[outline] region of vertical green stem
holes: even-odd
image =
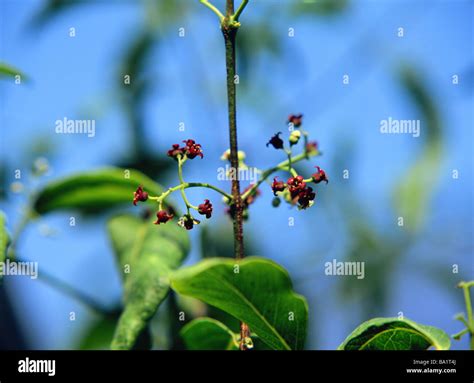
[[[225,43],[225,51],[227,75],[228,114],[230,150],[230,157],[231,167],[234,169],[236,177],[232,178],[232,193],[235,212],[235,217],[233,221],[234,241],[234,252],[236,259],[242,259],[244,255],[243,230],[243,206],[240,191],[240,184],[237,176],[239,167],[238,154],[237,128],[236,117],[236,92],[235,77],[236,73],[235,50],[235,44],[237,29],[229,22],[234,10],[233,0],[227,0],[227,12],[226,17],[222,25],[222,30]]]
[[[235,172],[235,176],[232,180],[232,192],[235,214],[233,221],[234,241],[234,253],[236,259],[242,259],[244,255],[243,224],[243,207],[238,177],[239,171],[237,130],[236,115],[236,86],[235,81],[236,69],[235,46],[236,36],[238,28],[232,19],[234,12],[234,0],[226,0],[226,15],[221,25],[225,43],[225,54],[226,60],[227,82],[228,110],[230,153],[230,158],[231,166]],[[247,343],[250,338],[250,331],[247,323],[241,322],[240,341],[240,350],[245,350],[249,347]]]

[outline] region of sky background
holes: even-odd
[[[296,290],[308,298],[310,310],[308,348],[333,349],[364,319],[358,294],[364,287],[364,279],[350,284],[353,300],[344,299],[339,292],[342,277],[324,275],[325,261],[344,260],[354,239],[345,226],[348,219],[360,222],[389,239],[400,236],[393,203],[394,187],[404,182],[407,173],[421,151],[426,120],[421,120],[421,136],[380,134],[379,126],[382,119],[421,119],[420,114],[396,75],[403,64],[411,67],[419,74],[435,103],[442,122],[442,157],[436,169],[438,181],[431,194],[423,227],[394,266],[393,277],[386,281],[388,303],[376,316],[397,316],[399,312],[420,323],[438,326],[451,335],[461,329],[461,324],[453,320],[453,315],[464,310],[461,294],[455,287],[461,276],[452,275],[448,280],[429,276],[433,265],[447,272],[457,263],[463,278],[473,279],[473,94],[473,3],[469,1],[352,1],[341,10],[328,15],[292,12],[297,1],[252,1],[242,17],[242,35],[247,24],[261,33],[250,34],[251,53],[238,63],[238,119],[240,148],[247,153],[247,164],[265,169],[284,159],[282,154],[264,145],[277,131],[285,132],[288,113],[304,113],[304,127],[319,144],[323,154],[302,167],[309,175],[316,164],[326,169],[331,183],[319,186],[316,206],[303,212],[283,204],[277,209],[271,208],[271,190],[264,185],[261,196],[252,207],[244,232],[253,238],[260,256],[269,257],[287,268],[294,281]],[[119,65],[127,46],[150,20],[149,9],[138,1],[97,1],[62,12],[36,28],[32,23],[46,2],[37,0],[1,0],[0,59],[20,69],[30,80],[18,85],[4,79],[0,84],[1,116],[1,161],[7,169],[6,180],[12,183],[14,169],[22,169],[24,186],[34,190],[38,183],[26,176],[37,152],[48,158],[52,170],[38,184],[75,172],[113,164],[130,152],[130,132],[119,98]],[[229,186],[216,179],[222,153],[228,146],[225,101],[225,70],[223,44],[215,15],[196,1],[180,0],[177,16],[158,15],[157,42],[146,61],[148,75],[154,79],[142,110],[147,147],[154,153],[164,153],[172,144],[191,137],[202,144],[206,158],[187,164],[184,178]],[[120,300],[120,281],[105,231],[106,216],[96,220],[78,217],[76,227],[69,227],[69,213],[48,215],[27,227],[17,248],[22,259],[39,261],[39,267],[108,305]],[[18,318],[33,348],[73,348],[93,314],[73,299],[40,281],[17,277],[6,282]],[[55,121],[64,117],[96,119],[96,137],[55,134]],[[219,196],[209,191],[193,190],[188,193],[194,202],[210,197],[216,207],[215,218],[209,223],[211,230],[229,225]],[[9,192],[0,207],[6,211],[11,228],[18,222],[26,195]],[[191,232],[193,250],[186,263],[199,260],[199,228]],[[173,171],[163,182],[167,187],[177,183]],[[356,209],[348,213],[343,201],[354,201]],[[453,348],[467,348],[467,339],[453,343]],[[294,227],[288,227],[288,216],[296,218]],[[459,179],[451,178],[453,168],[459,170]],[[350,179],[342,179],[344,169],[350,170]],[[459,84],[452,84],[452,75],[459,75]],[[69,321],[69,312],[76,312],[76,321]],[[179,122],[185,122],[185,132],[178,130]],[[295,37],[288,37],[288,28],[294,28]],[[75,28],[76,37],[69,37],[70,27]],[[185,28],[185,37],[179,37],[179,28]],[[404,37],[397,36],[400,26],[404,29]],[[268,28],[270,37],[261,35]],[[347,73],[349,85],[342,81]],[[49,229],[55,234],[44,236]]]

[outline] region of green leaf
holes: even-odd
[[[136,340],[169,292],[169,276],[171,271],[179,267],[189,251],[189,241],[187,232],[173,223],[169,223],[165,225],[154,225],[151,220],[146,220],[130,215],[121,215],[113,218],[108,222],[108,232],[117,257],[119,268],[124,278],[124,309],[118,323],[111,346],[112,349],[128,349],[132,348]]]
[[[238,342],[237,344],[238,334],[234,333],[222,323],[214,319],[205,317],[207,318],[202,318],[196,319],[187,324],[181,329],[180,334],[188,350],[238,350]]]
[[[448,350],[450,347],[450,337],[443,331],[434,327],[419,324],[408,319],[390,318],[375,318],[363,323],[352,332],[338,348],[340,350],[424,350],[433,347],[438,350]]]
[[[263,342],[273,349],[302,349],[304,345],[308,312],[306,300],[292,290],[292,284],[288,273],[279,265],[269,260],[255,257],[250,257],[240,261],[220,258],[208,259],[190,267],[179,270],[172,275],[172,288],[179,293],[197,298],[228,313],[249,325],[251,332],[256,334]]]
[[[140,184],[145,190],[152,195],[157,195],[161,194],[162,190],[160,186],[152,180],[143,174],[135,170],[128,170],[117,168],[105,168],[95,171],[76,174],[47,184],[38,194],[34,203],[34,208],[37,213],[44,214],[54,211],[67,209],[68,210],[72,209],[87,213],[88,212],[99,212],[111,207],[123,204],[132,204],[133,197],[133,193]]]
[[[6,258],[7,249],[9,245],[10,241],[10,237],[7,230],[6,223],[6,217],[2,210],[1,212],[0,210],[0,262],[4,262]],[[1,280],[1,276],[0,274],[0,278]]]
[[[13,78],[18,75],[20,76],[23,81],[27,81],[28,77],[18,69],[11,66],[5,63],[1,62],[0,63],[0,78],[6,77],[9,78]]]

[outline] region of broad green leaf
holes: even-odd
[[[0,262],[4,262],[6,257],[7,249],[9,245],[10,241],[10,238],[7,230],[6,223],[6,218],[5,214],[1,211],[0,212]],[[0,280],[2,276],[3,275],[0,275]]]
[[[208,259],[190,267],[179,270],[172,275],[172,288],[179,293],[197,298],[228,313],[249,325],[251,331],[272,349],[302,349],[304,345],[308,312],[306,300],[292,290],[292,284],[288,273],[279,265],[269,260],[255,257],[250,257],[240,261],[220,258]]]
[[[185,325],[181,330],[180,333],[188,350],[238,350],[238,342],[237,344],[238,334],[234,333],[222,323],[212,318],[198,318]]]
[[[76,174],[47,184],[38,194],[35,201],[34,206],[35,211],[40,214],[45,214],[54,211],[66,209],[80,210],[82,212],[97,212],[122,204],[132,204],[133,197],[133,193],[139,185],[143,186],[144,190],[153,195],[159,195],[162,191],[160,186],[152,180],[143,174],[135,170],[128,170],[117,168],[105,168],[95,171]]]
[[[189,241],[187,232],[171,222],[164,225],[154,225],[151,220],[146,220],[130,215],[121,215],[113,218],[108,222],[109,235],[118,260],[119,269],[124,278],[124,309],[119,320],[111,346],[112,349],[128,349],[132,348],[136,340],[169,292],[169,276],[172,270],[176,269],[185,258],[189,250]]]
[[[450,338],[445,332],[435,327],[423,325],[419,324],[408,319],[390,318],[375,318],[363,323],[352,332],[338,348],[340,350],[424,350],[433,347],[438,350],[448,350],[450,347]]]
[[[23,81],[27,81],[28,79],[26,75],[19,70],[5,63],[1,62],[0,63],[0,78],[7,77],[13,78],[18,75],[20,76]]]

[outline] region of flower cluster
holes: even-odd
[[[167,151],[168,156],[177,159],[185,157],[189,159],[193,159],[198,156],[203,158],[203,154],[202,149],[200,144],[198,144],[192,139],[182,141],[186,144],[182,147],[178,144],[173,144],[171,149]]]
[[[238,165],[238,170],[245,170],[254,169],[256,174],[260,174],[262,178],[254,181],[240,193],[243,219],[248,218],[248,211],[250,206],[260,194],[259,186],[270,177],[273,172],[280,171],[288,172],[291,176],[285,181],[277,177],[273,177],[273,182],[270,183],[274,198],[271,204],[276,207],[280,205],[282,199],[293,205],[297,205],[299,209],[306,209],[314,204],[316,192],[310,184],[328,183],[328,177],[325,171],[316,165],[316,172],[306,179],[295,170],[294,164],[298,162],[320,154],[317,141],[308,141],[308,133],[302,129],[303,121],[303,114],[291,114],[286,121],[290,132],[287,143],[281,138],[282,132],[275,133],[265,145],[286,152],[287,160],[265,171],[248,167],[245,162],[246,156],[243,151],[238,151],[237,155]],[[178,172],[180,184],[165,191],[158,196],[151,196],[139,185],[133,196],[133,204],[152,200],[158,202],[158,209],[154,223],[158,225],[174,220],[175,214],[169,207],[163,208],[166,198],[175,191],[179,191],[186,206],[186,212],[177,219],[179,225],[188,231],[201,222],[192,215],[192,210],[209,220],[213,214],[213,205],[209,199],[205,199],[201,204],[195,206],[188,201],[185,190],[190,187],[202,187],[211,189],[223,195],[227,206],[226,213],[234,220],[236,216],[236,198],[215,186],[205,183],[194,182],[190,183],[185,182],[183,178],[182,167],[187,160],[191,160],[197,157],[204,157],[202,146],[191,139],[183,140],[184,145],[174,144],[166,154],[178,162]],[[294,146],[303,141],[303,152],[297,155],[293,155]],[[221,159],[225,161],[230,161],[230,150],[223,152]]]
[[[284,141],[280,138],[281,132],[279,132],[272,137],[267,144],[278,150],[282,149],[288,154],[288,163],[282,170],[286,170],[290,172],[292,176],[285,182],[274,177],[271,188],[275,197],[272,203],[275,207],[279,206],[280,202],[279,196],[281,195],[286,201],[294,205],[297,204],[299,209],[305,209],[313,205],[317,193],[307,184],[311,182],[317,184],[323,181],[328,183],[326,172],[316,165],[317,172],[312,175],[310,179],[304,179],[303,175],[298,175],[296,171],[292,166],[292,158],[291,147],[299,142],[302,136],[305,140],[304,153],[307,157],[314,156],[319,154],[317,141],[308,142],[307,137],[307,133],[299,129],[302,125],[303,114],[289,115],[287,122],[291,132],[288,139],[289,145],[289,149],[285,148]]]

